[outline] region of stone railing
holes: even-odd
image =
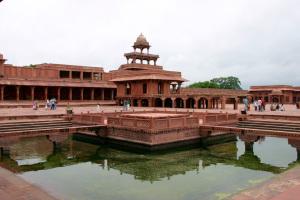
[[[116,117],[108,117],[108,121],[107,122],[108,126],[113,127],[120,127],[137,129],[152,130],[164,130],[178,128],[187,128],[198,127],[199,125],[199,121],[197,117],[186,116],[178,117],[155,118],[147,118],[131,117],[127,117],[120,116]]]

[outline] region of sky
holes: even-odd
[[[286,84],[300,86],[300,0],[108,0],[5,0],[0,3],[0,51],[8,61],[7,63],[20,66],[32,64],[49,63],[71,64],[103,67],[105,71],[116,69],[122,64],[127,63],[123,54],[132,51],[132,45],[140,33],[144,34],[151,46],[150,53],[159,54],[160,58],[157,64],[163,66],[167,70],[181,71],[184,78],[190,81],[185,84],[190,84],[197,81],[205,81],[216,77],[229,76],[236,76],[241,80],[244,90],[253,85]]]

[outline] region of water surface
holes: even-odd
[[[254,143],[252,150],[245,150],[244,142],[238,140],[233,142],[206,147],[198,147],[186,150],[179,149],[165,152],[147,153],[135,153],[116,149],[105,146],[95,145],[69,139],[57,148],[46,137],[24,138],[11,146],[10,155],[2,158],[1,164],[13,171],[26,180],[39,186],[50,193],[59,198],[68,199],[120,199],[124,200],[147,199],[151,200],[156,199],[186,199],[190,200],[197,199],[205,200],[214,199],[223,199],[232,194],[268,179],[285,170],[297,162],[297,150],[290,145],[288,139],[266,137]]]

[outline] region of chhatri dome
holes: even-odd
[[[150,47],[149,43],[143,34],[141,33],[137,38],[133,45],[134,49],[138,48],[139,49],[149,49]]]

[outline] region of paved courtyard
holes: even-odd
[[[58,106],[56,110],[46,110],[43,108],[36,110],[31,109],[33,108],[0,108],[0,116],[15,116],[38,115],[57,115],[66,113],[66,106]],[[240,103],[238,110],[233,110],[233,105],[226,105],[226,110],[216,109],[197,109],[175,108],[158,108],[136,107],[130,107],[129,111],[133,111],[152,110],[158,110],[162,111],[166,110],[171,111],[179,110],[177,111],[204,112],[218,112],[239,113],[243,109],[243,105]],[[97,109],[97,106],[82,106],[78,107],[73,107],[74,114],[87,113],[93,113],[108,112],[121,111],[124,107],[116,106],[100,106],[100,109]],[[260,112],[254,111],[253,107],[251,107],[251,110],[247,113],[252,114],[262,114],[283,115],[296,115],[300,116],[300,109],[296,109],[296,105],[285,105],[285,111],[270,111],[269,105],[266,106],[266,111]]]

